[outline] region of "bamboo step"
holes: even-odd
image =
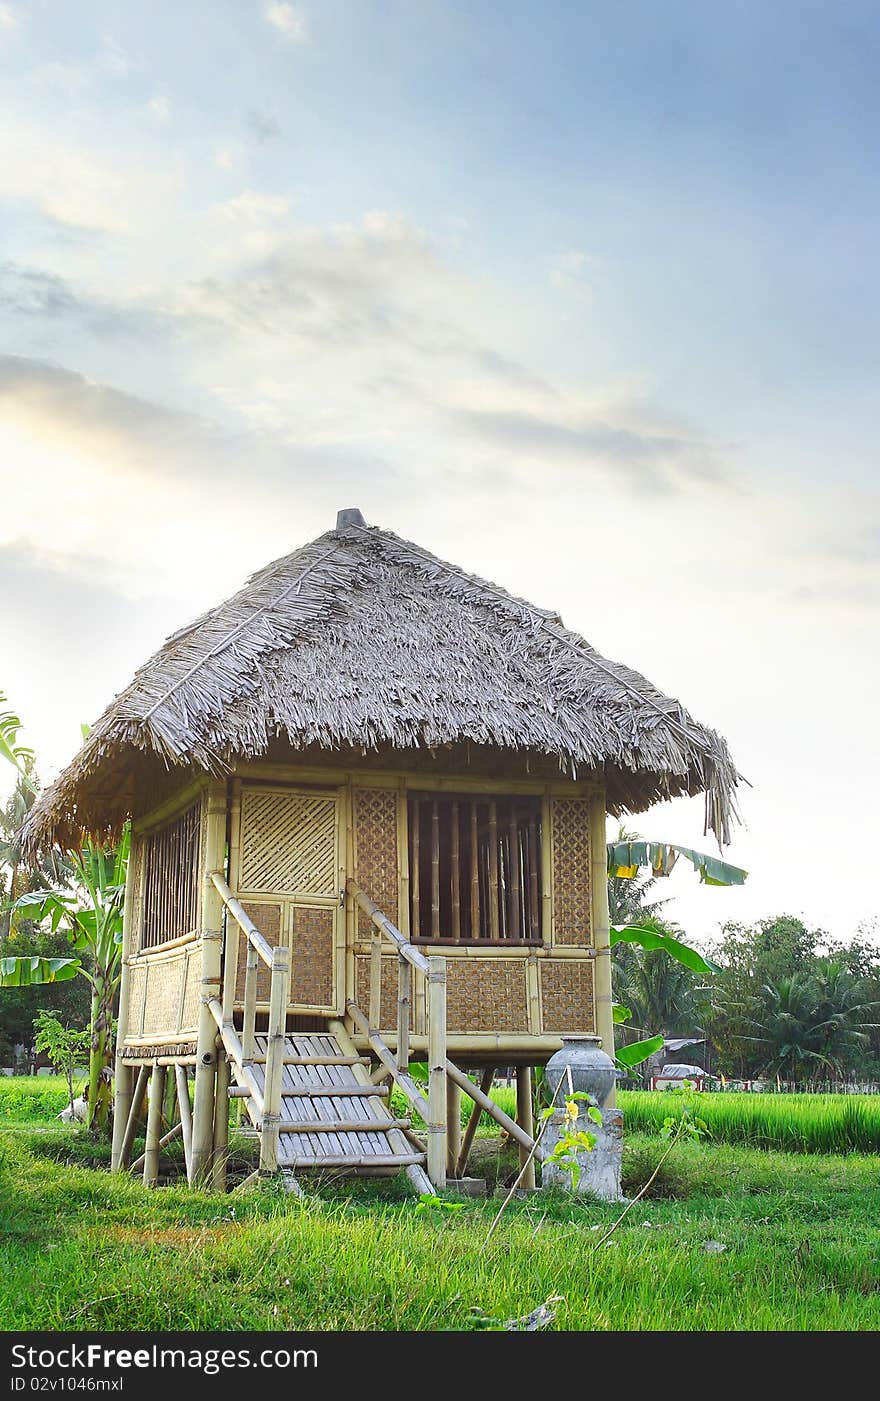
[[[318,1055],[316,1056],[287,1056],[283,1058],[283,1065],[308,1066],[343,1066],[370,1065],[370,1058],[366,1056],[347,1055],[343,1056]],[[254,1065],[264,1065],[266,1061],[266,1056],[251,1056],[243,1064]]]
[[[386,1098],[390,1091],[383,1087],[359,1084],[343,1085],[302,1085],[294,1087],[282,1086],[282,1099],[295,1098],[370,1097],[375,1098]]]
[[[427,1156],[423,1153],[390,1154],[363,1156],[329,1155],[325,1156],[300,1156],[299,1154],[279,1160],[279,1166],[292,1170],[329,1167],[358,1168],[403,1167],[413,1165],[424,1165]]]
[[[386,1132],[390,1129],[409,1129],[411,1122],[409,1118],[383,1120],[371,1119],[366,1120],[308,1121],[282,1121],[279,1125],[279,1133],[331,1133]]]

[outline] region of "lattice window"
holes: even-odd
[[[445,943],[478,942],[537,943],[541,941],[542,869],[541,799],[536,797],[476,797],[469,795],[412,794],[409,799],[409,859],[411,910],[411,936],[414,940]]]
[[[336,804],[334,798],[246,789],[242,802],[242,846],[239,890],[332,896],[337,893]]]
[[[198,918],[200,820],[201,806],[197,801],[180,816],[145,838],[143,856],[145,866],[142,904],[141,949],[149,949],[196,930]]]
[[[557,798],[552,801],[553,891],[554,916],[553,935],[555,944],[588,946],[592,944],[591,892],[590,803],[581,799]]]

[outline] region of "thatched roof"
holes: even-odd
[[[117,831],[127,816],[145,809],[138,797],[145,775],[157,766],[223,773],[235,758],[256,758],[281,737],[297,750],[426,751],[466,743],[473,749],[551,756],[571,776],[604,771],[611,811],[640,811],[659,799],[705,792],[707,827],[728,841],[737,775],[724,741],[634,670],[602,657],[552,612],[535,607],[383,530],[365,527],[358,511],[341,512],[336,529],[262,569],[234,596],[170,637],[105,711],[74,760],[34,806],[25,835],[30,848],[54,842],[75,846],[86,832],[107,836]]]

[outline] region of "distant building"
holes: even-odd
[[[650,1087],[654,1090],[676,1089],[682,1087],[683,1082],[687,1081],[696,1089],[702,1091],[715,1083],[714,1077],[710,1076],[702,1067],[693,1064],[675,1063],[667,1063],[659,1074],[651,1076]]]

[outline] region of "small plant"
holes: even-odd
[[[69,1105],[72,1117],[74,1112],[73,1076],[77,1062],[88,1057],[91,1044],[91,1032],[65,1026],[54,1012],[43,1009],[38,1014],[33,1023],[36,1032],[35,1049],[38,1053],[45,1053],[53,1067],[65,1076],[67,1083]]]
[[[463,1209],[465,1203],[446,1200],[434,1194],[422,1193],[415,1208],[417,1212],[455,1212]]]
[[[577,1155],[579,1151],[592,1151],[596,1143],[596,1136],[587,1130],[579,1130],[575,1127],[579,1118],[578,1101],[587,1101],[586,1115],[596,1124],[602,1126],[602,1114],[593,1097],[581,1091],[567,1095],[564,1108],[565,1133],[560,1136],[551,1153],[545,1155],[544,1162],[556,1166],[569,1175],[573,1192],[577,1190],[581,1172],[581,1165]],[[552,1105],[542,1111],[540,1117],[545,1124],[555,1112]]]

